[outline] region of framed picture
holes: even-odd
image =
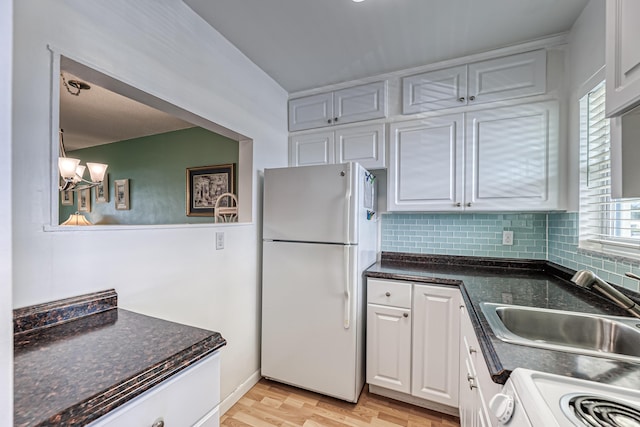
[[[108,174],[106,174],[103,182],[95,187],[95,203],[105,203],[109,202],[109,185]]]
[[[121,179],[114,181],[115,206],[117,210],[130,210],[129,195],[129,179]]]
[[[61,194],[61,205],[70,206],[74,204],[74,200],[73,191],[67,190],[68,191],[63,191],[59,194]]]
[[[89,188],[78,191],[78,212],[91,212],[91,189]]]
[[[186,169],[186,216],[213,216],[214,206],[219,195],[229,192],[235,194],[235,164],[225,164],[219,165],[189,168]],[[227,203],[227,199],[223,202]]]

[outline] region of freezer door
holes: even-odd
[[[263,247],[262,338],[262,354],[261,367],[263,376],[303,388],[350,401],[355,402],[363,385],[361,374],[363,366],[363,356],[358,347],[365,335],[360,312],[357,308],[361,297],[354,266],[357,246],[265,241]]]
[[[355,163],[309,166],[289,168],[266,169],[264,181],[264,212],[263,239],[308,242],[357,243],[357,229],[358,223],[355,219],[358,213],[356,209],[358,197],[358,175],[363,169]]]

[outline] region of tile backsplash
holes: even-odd
[[[547,259],[547,219],[545,213],[481,214],[402,214],[382,214],[381,237],[381,246],[383,251],[454,255],[518,258]],[[514,232],[514,244],[510,246],[502,245],[502,232],[506,230]]]
[[[578,249],[578,213],[490,213],[455,214],[416,213],[390,213],[381,215],[381,251],[513,258],[546,259],[572,269],[590,269],[602,278],[612,283],[638,291],[640,283],[623,275],[629,270],[640,276],[640,262],[624,258],[608,256]],[[514,232],[514,246],[502,245],[502,233],[506,229]]]

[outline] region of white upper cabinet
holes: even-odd
[[[289,166],[304,166],[334,163],[334,132],[330,131],[328,132],[321,132],[310,134],[290,136],[289,157]]]
[[[467,210],[483,211],[508,210],[552,210],[558,208],[558,119],[557,102],[542,102],[466,113],[466,153],[465,206]]]
[[[467,65],[455,67],[425,73],[404,78],[402,83],[403,97],[403,114],[408,114],[454,107],[462,105],[466,105],[467,79]]]
[[[640,16],[640,2],[636,0],[606,0],[606,113],[607,117],[621,114],[640,102],[640,42],[640,26],[637,21]]]
[[[402,82],[403,100],[403,114],[409,114],[508,99],[545,93],[546,89],[546,51],[542,49],[534,51],[433,71],[403,78]]]
[[[373,83],[351,87],[340,90],[293,99],[289,100],[289,131],[295,131],[346,123],[350,123],[372,119],[383,118],[387,116],[387,103],[386,99],[387,89],[387,81],[382,81]]]
[[[385,127],[383,123],[369,125],[342,127],[329,131],[325,130],[317,132],[301,134],[295,134],[290,137],[289,156],[289,166],[301,166],[334,163],[357,162],[367,169],[378,169],[386,167],[385,162]]]
[[[559,208],[558,179],[559,150],[558,131],[558,106],[555,100],[497,108],[396,123],[391,126],[387,201],[389,211],[490,211],[553,210]]]
[[[457,114],[396,123],[391,126],[390,135],[389,166],[388,181],[389,185],[388,198],[388,211],[448,211],[460,209],[463,196],[463,177],[462,173],[464,144],[463,115]]]

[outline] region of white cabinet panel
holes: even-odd
[[[538,103],[467,113],[466,189],[465,202],[468,209],[477,210],[536,210],[553,209],[557,207],[557,146],[557,105],[553,103]]]
[[[451,210],[460,209],[460,202],[462,198],[463,136],[463,115],[450,115],[421,120],[392,124],[390,133],[392,138],[390,149],[388,207],[390,211]]]
[[[497,101],[506,99],[545,93],[546,89],[546,50],[541,50],[530,52],[469,64],[468,77],[468,87],[469,103],[476,103]]]
[[[373,304],[368,304],[367,311],[367,383],[406,393],[410,393],[411,351],[411,322],[410,309],[380,306]]]
[[[364,167],[368,169],[385,168],[385,124],[375,124],[355,127],[345,128],[335,131],[336,151],[335,158],[337,163],[341,163],[353,161],[359,163]]]
[[[403,114],[409,114],[458,106],[466,104],[467,80],[467,68],[465,64],[461,66],[455,67],[425,73],[413,76],[405,77],[402,82],[403,90]]]
[[[533,51],[467,64],[402,78],[403,104],[402,114],[409,114],[503,100],[546,93],[546,49]]]
[[[332,123],[334,114],[333,109],[333,97],[332,93],[323,93],[302,98],[294,99],[289,101],[289,130],[291,131],[307,129],[324,126]]]
[[[381,81],[319,94],[289,100],[289,131],[295,131],[355,122],[387,117],[387,81]]]
[[[334,124],[341,124],[373,119],[386,117],[387,113],[386,108],[386,81],[382,81],[369,84],[352,87],[340,90],[334,92]]]
[[[640,16],[640,3],[636,0],[607,0],[606,6],[606,116],[618,115],[631,108],[640,101],[640,42],[640,26],[637,21]]]
[[[120,407],[93,422],[88,426],[95,427],[149,426],[159,419],[163,419],[166,426],[191,426],[200,422],[207,426],[216,426],[220,420],[217,408],[220,402],[219,382],[220,378],[220,354],[217,352],[172,377]]]
[[[460,291],[455,288],[421,285],[414,285],[413,313],[413,338],[412,395],[453,407],[458,407],[459,355],[459,319]]]
[[[311,134],[297,135],[290,137],[289,155],[290,159],[289,166],[303,166],[334,163],[334,132],[320,132]]]

